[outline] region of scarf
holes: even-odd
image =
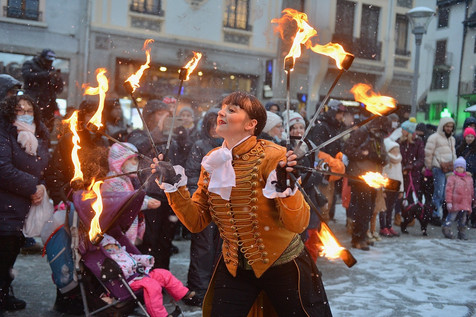
[[[249,138],[249,135],[236,144],[233,148],[229,149],[225,146],[225,141],[220,149],[213,152],[209,155],[203,158],[201,164],[210,175],[210,182],[208,188],[210,192],[220,195],[223,199],[228,200],[230,199],[232,188],[236,186],[236,177],[234,169],[232,165],[232,149],[237,146]]]
[[[454,171],[454,174],[457,176],[461,177],[465,177],[467,175],[466,172],[462,173],[461,173]]]
[[[400,154],[396,155],[396,156],[390,153],[387,153],[387,155],[388,155],[390,159],[390,163],[392,164],[396,164],[401,163],[402,159],[402,155]]]
[[[20,144],[27,154],[34,156],[36,156],[38,147],[38,141],[34,133],[35,133],[36,127],[34,123],[32,125],[17,120],[12,124],[17,127],[18,134],[17,141]]]

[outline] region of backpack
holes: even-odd
[[[71,237],[65,226],[66,214],[66,210],[57,210],[43,228],[41,236],[44,244],[43,257],[45,253],[52,272],[52,278],[59,291],[63,294],[75,288],[78,284],[74,268],[73,256],[71,246]]]

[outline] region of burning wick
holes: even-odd
[[[150,54],[151,48],[148,46],[155,41],[152,39],[147,39],[144,43],[142,50],[144,50],[146,55],[146,63],[142,65],[141,66],[139,70],[134,74],[132,75],[125,81],[124,86],[129,93],[132,94],[136,89],[140,87],[139,83],[141,78],[142,77],[145,70],[150,68],[150,63],[151,59]]]
[[[99,219],[103,210],[102,196],[101,195],[100,187],[103,182],[101,181],[95,182],[94,178],[91,184],[88,188],[88,191],[83,193],[82,198],[83,202],[85,200],[92,199],[96,198],[95,202],[91,205],[95,213],[90,225],[89,236],[90,241],[94,243],[98,236],[102,236],[102,233],[99,221]]]
[[[87,84],[82,84],[85,89],[84,95],[99,95],[99,103],[97,111],[88,123],[88,128],[90,128],[90,125],[94,125],[98,130],[103,126],[102,119],[102,113],[104,108],[104,104],[106,96],[106,92],[108,91],[108,80],[105,74],[107,70],[104,68],[98,68],[96,71],[96,76],[98,84],[98,87],[91,87]]]
[[[351,94],[352,92],[356,101],[364,103],[368,111],[379,116],[383,116],[391,110],[396,108],[396,101],[394,98],[387,96],[383,96],[372,91],[372,87],[369,85],[360,83],[353,86],[351,90]]]
[[[388,187],[389,183],[389,179],[376,172],[368,172],[365,174],[358,177],[362,179],[371,187],[376,188]]]
[[[72,140],[73,144],[73,147],[71,155],[74,167],[74,175],[70,182],[71,183],[77,180],[83,180],[83,174],[81,168],[81,163],[78,154],[78,150],[82,148],[79,146],[80,138],[77,132],[78,130],[78,111],[74,111],[70,118],[62,121],[68,124],[70,129],[73,134]]]
[[[201,52],[197,52],[193,51],[194,56],[192,58],[184,67],[180,69],[179,79],[182,81],[188,81],[190,75],[194,70],[198,64],[202,56]],[[180,95],[180,89],[178,94]]]

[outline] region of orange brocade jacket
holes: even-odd
[[[236,185],[232,190],[230,200],[226,201],[218,195],[208,191],[209,174],[202,168],[198,184],[198,188],[192,198],[185,186],[181,187],[175,192],[167,194],[170,205],[182,223],[192,232],[201,232],[212,220],[216,223],[223,241],[222,251],[224,260],[228,270],[232,275],[236,276],[240,251],[258,278],[271,266],[277,261],[296,235],[302,232],[307,228],[310,216],[309,207],[298,190],[292,197],[269,199],[262,195],[268,175],[275,169],[279,161],[285,160],[286,149],[269,141],[257,139],[254,135],[232,149],[233,159],[232,163],[236,176]],[[287,259],[280,259],[278,263],[282,261]]]

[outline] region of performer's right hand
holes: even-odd
[[[159,177],[161,181],[172,185],[176,183],[180,180],[181,176],[182,175],[177,175],[173,166],[172,163],[163,160],[164,158],[163,154],[159,154],[158,158],[154,158],[153,160],[153,164],[151,164],[152,171],[153,175],[155,173],[159,173],[158,177]]]

